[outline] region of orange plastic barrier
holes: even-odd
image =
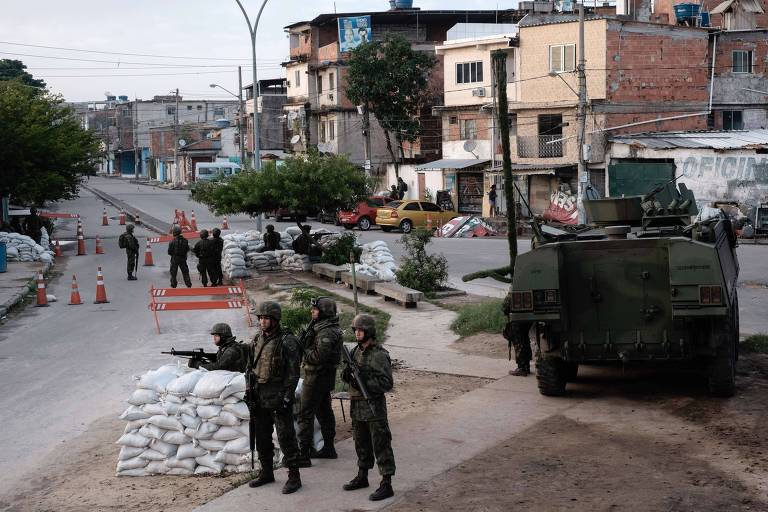
[[[175,238],[171,235],[166,235],[164,236],[148,238],[149,243],[164,243],[169,242]],[[187,231],[182,233],[183,238],[188,239],[194,239],[199,238],[199,232],[193,232]]]
[[[54,212],[42,212],[38,214],[40,217],[51,218],[69,219],[76,218],[80,218],[79,214],[66,213]]]

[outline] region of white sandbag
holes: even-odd
[[[116,476],[121,477],[138,477],[149,476],[148,472],[142,468],[138,469],[124,470],[116,472]]]
[[[186,397],[187,401],[197,406],[206,405],[210,405],[214,403],[213,399],[204,398],[200,398],[190,395]]]
[[[184,469],[192,473],[197,465],[197,464],[194,458],[186,458],[180,459],[176,457],[169,457],[166,462],[166,466],[170,469],[175,468],[179,468]]]
[[[243,454],[250,453],[249,440],[246,436],[227,442],[220,450],[228,453]]]
[[[137,469],[146,467],[150,460],[138,457],[133,458],[124,460],[118,462],[117,471],[120,471],[133,469]]]
[[[149,445],[150,439],[137,433],[133,434],[125,434],[119,438],[116,443],[123,446],[127,446],[140,448],[145,447]]]
[[[218,414],[220,415],[214,417],[209,420],[211,424],[212,423],[222,426],[234,426],[240,424],[240,419],[230,412],[223,411]]]
[[[149,438],[158,440],[162,439],[165,434],[168,431],[152,424],[147,424],[141,428],[138,432],[139,434]]]
[[[201,419],[209,420],[219,415],[222,409],[222,406],[216,405],[208,405],[204,406],[197,406],[197,414]]]
[[[179,445],[179,447],[176,456],[177,459],[186,459],[198,457],[207,454],[207,450],[201,447],[190,444]]]
[[[151,417],[157,415],[168,416],[164,408],[161,404],[157,403],[150,403],[142,406],[142,410]]]
[[[165,460],[169,457],[162,453],[152,449],[147,449],[138,457],[140,457],[149,461],[161,461]]]
[[[145,451],[145,448],[139,448],[127,446],[123,446],[120,451],[118,456],[118,460],[121,461],[127,460],[138,456]]]
[[[219,399],[223,400],[227,398],[236,393],[242,392],[246,392],[246,383],[244,374],[239,373],[234,376],[219,395]]]
[[[162,409],[163,409],[166,415],[171,416],[177,416],[181,414],[181,408],[180,404],[172,402],[161,402]]]
[[[184,400],[183,398],[172,394],[165,394],[161,401],[174,403],[179,405],[183,404]],[[172,383],[168,385],[169,387]]]
[[[250,464],[250,454],[237,454],[221,451],[216,454],[213,461],[228,465],[233,465],[235,466],[243,464]]]
[[[196,397],[206,399],[210,399],[219,398],[228,385],[238,373],[221,370],[209,371],[199,380],[192,393]]]
[[[169,471],[165,461],[152,461],[147,465],[145,469],[148,473],[153,474],[165,474]]]
[[[178,449],[178,445],[173,444],[158,440],[153,440],[150,445],[151,449],[161,453],[168,457],[175,455]]]
[[[126,425],[125,433],[134,432],[132,431],[137,431],[148,422],[148,418],[144,418],[146,419],[142,419],[130,421],[127,422]]]
[[[171,476],[189,476],[194,475],[194,471],[184,468],[170,468],[166,474],[166,475]]]
[[[196,416],[191,416],[187,414],[181,414],[179,418],[180,423],[186,427],[195,430],[199,428],[202,422],[202,419]]]
[[[148,389],[143,389],[139,388],[134,391],[128,399],[128,403],[133,405],[140,406],[151,403],[155,403],[159,401],[159,399],[156,391]]]
[[[167,430],[176,430],[183,433],[184,427],[177,418],[161,415],[156,415],[149,418],[148,422],[152,424],[156,425]]]
[[[197,417],[197,405],[190,403],[185,403],[180,406],[180,414],[187,415],[193,417]]]
[[[230,412],[235,416],[243,420],[249,420],[250,416],[248,406],[243,402],[239,401],[232,404],[228,404],[223,406],[222,411]]]
[[[198,445],[203,448],[210,452],[220,451],[228,444],[222,441],[211,440],[198,440]]]
[[[235,428],[227,426],[222,427],[214,433],[212,439],[222,441],[230,441],[239,438],[243,435],[241,431]]]
[[[181,396],[190,394],[195,387],[197,383],[203,376],[207,372],[203,370],[195,370],[178,377],[167,385],[167,392],[171,394]]]
[[[239,402],[243,399],[237,397],[233,395],[221,400],[216,400],[213,402],[217,405],[222,405],[234,404]]]
[[[215,461],[213,456],[211,454],[195,458],[195,460],[199,465],[204,466],[210,468],[214,470],[219,474],[223,469],[224,464]]]
[[[151,389],[159,393],[165,393],[167,384],[174,380],[181,374],[179,365],[173,364],[168,365],[165,365],[156,370],[150,371],[141,376],[137,385],[137,387],[145,389]]]
[[[220,474],[221,472],[209,467],[201,465],[200,465],[194,470],[194,475],[207,475]]]
[[[219,425],[213,423],[207,422],[203,422],[195,432],[192,437],[199,440],[204,440],[211,439],[214,433],[219,429]]]
[[[163,442],[175,445],[182,445],[191,442],[191,438],[187,436],[180,432],[168,431],[163,435],[162,440]]]
[[[184,434],[189,437],[191,438],[195,438],[194,437],[197,432],[197,430],[196,429],[186,428],[184,430]]]
[[[132,421],[136,420],[147,419],[151,416],[143,411],[139,406],[131,405],[121,414],[119,418],[126,421]]]

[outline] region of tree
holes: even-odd
[[[437,60],[431,55],[413,50],[409,42],[400,36],[389,36],[382,42],[376,41],[360,45],[350,53],[346,93],[352,103],[363,105],[374,114],[379,124],[384,131],[387,147],[398,178],[400,162],[404,157],[403,142],[416,142],[422,131],[421,123],[419,117],[425,107],[431,103],[432,96],[429,85],[430,73]],[[392,143],[393,136],[396,148]]]
[[[322,156],[313,151],[308,154],[290,157],[279,167],[272,163],[265,164],[260,171],[249,170],[216,181],[197,183],[192,192],[192,199],[205,205],[217,215],[247,213],[253,216],[285,207],[295,213],[304,212],[311,207],[329,210],[345,207],[367,197],[372,189],[371,180],[344,156]]]
[[[35,79],[31,74],[26,71],[26,67],[20,60],[0,59],[0,81],[16,80],[20,80],[21,83],[28,86],[45,89],[47,84],[41,79]]]
[[[21,78],[8,81],[0,81],[0,138],[3,142],[0,146],[0,194],[11,197],[16,202],[41,205],[45,202],[74,198],[77,194],[81,177],[92,171],[101,151],[99,142],[95,134],[82,128],[79,120],[73,115],[72,110],[64,106],[62,98],[24,84]]]

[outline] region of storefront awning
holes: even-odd
[[[575,167],[570,164],[512,164],[511,167],[513,174],[518,176],[539,175],[554,175],[560,169]],[[502,172],[504,169],[500,166],[496,166],[491,169],[491,172]]]
[[[416,166],[417,171],[450,169],[459,170],[477,166],[483,166],[491,161],[487,159],[478,159],[442,159]]]

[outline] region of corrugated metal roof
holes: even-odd
[[[479,166],[487,164],[491,160],[485,159],[443,159],[416,166],[416,170],[431,170],[454,169],[462,169],[475,166]]]
[[[614,143],[633,145],[654,149],[673,149],[677,148],[696,149],[741,149],[753,147],[768,147],[768,130],[764,129],[755,129],[757,130],[740,131],[683,132],[665,132],[618,136],[612,137],[608,140]]]
[[[531,13],[523,17],[518,24],[519,27],[529,27],[556,24],[578,22],[579,18],[578,14],[555,13],[549,13],[545,14],[539,13]],[[616,16],[612,16],[588,14],[589,15],[585,15],[585,21],[590,21],[606,19],[616,19]]]

